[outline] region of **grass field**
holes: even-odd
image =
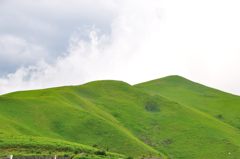
[[[72,86],[30,91],[16,92],[0,96],[0,155],[4,156],[11,153],[26,155],[36,154],[40,153],[45,155],[57,153],[61,155],[75,155],[79,158],[88,158],[99,158],[96,152],[103,151],[107,153],[104,158],[125,158],[130,156],[137,158],[143,157],[148,158],[155,156],[159,158],[180,159],[203,159],[207,158],[216,159],[237,159],[240,155],[240,133],[239,129],[240,117],[240,97],[225,93],[190,81],[184,78],[177,76],[168,77],[132,86],[124,82],[118,81],[98,81],[92,82],[79,86]]]
[[[15,135],[2,133],[1,132],[0,136],[2,140],[0,142],[0,157],[9,156],[10,154],[16,156],[56,156],[54,155],[65,157],[74,157],[76,158],[79,154],[83,155],[96,156],[99,158],[109,158],[113,159],[120,158],[126,158],[126,156],[115,153],[106,152],[93,147],[80,144],[66,141],[48,138],[42,137],[27,136],[19,135],[13,134]]]

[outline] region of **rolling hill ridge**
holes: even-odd
[[[69,155],[76,154],[83,152],[91,154],[96,154],[99,150],[110,151],[102,158],[122,158],[130,156],[137,158],[141,157],[148,158],[152,156],[156,158],[162,158],[176,159],[181,158],[188,159],[199,159],[208,158],[215,159],[228,158],[232,159],[237,158],[240,154],[240,97],[236,96],[210,88],[188,80],[179,76],[171,76],[143,83],[133,86],[121,81],[97,81],[78,86],[69,86],[39,90],[16,92],[0,96],[0,155],[3,156],[12,153],[19,155],[39,153],[45,155],[56,153],[62,154],[69,153]],[[28,147],[33,147],[30,153]]]

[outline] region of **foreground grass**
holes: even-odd
[[[87,156],[95,156],[99,158],[113,158],[111,159],[120,158],[127,158],[126,156],[115,153],[107,152],[103,150],[99,150],[99,149],[84,145],[71,142],[41,137],[36,137],[17,135],[11,135],[2,133],[1,132],[0,137],[2,139],[0,142],[0,157],[9,156],[9,155],[18,156],[53,156],[58,155],[56,156],[72,157],[79,156],[79,154]]]

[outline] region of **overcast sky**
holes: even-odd
[[[177,74],[212,87],[240,95],[240,2],[235,0],[120,0],[40,0],[0,0],[0,94],[19,90],[34,89],[65,85],[78,85],[92,80],[109,79],[122,80],[133,84],[170,75]]]

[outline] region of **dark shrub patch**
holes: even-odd
[[[64,157],[69,157],[69,154],[64,154]]]
[[[80,152],[76,150],[75,149],[74,154],[78,154]]]
[[[218,114],[217,116],[216,114],[216,118],[220,119],[221,120],[225,119],[224,118],[222,114]]]
[[[106,154],[107,153],[103,150],[98,150],[100,151],[96,151],[95,154],[97,155],[101,155],[105,156]]]
[[[156,112],[160,111],[159,104],[154,100],[148,100],[145,104],[145,109],[148,111],[152,112]]]
[[[41,151],[36,151],[36,154],[41,154]]]
[[[97,148],[99,146],[97,144],[93,144],[92,147]]]

